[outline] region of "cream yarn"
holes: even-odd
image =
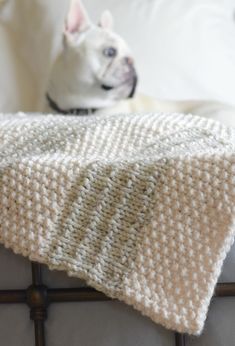
[[[15,252],[46,264],[53,269],[65,270],[70,275],[85,279],[87,283],[109,295],[130,304],[156,322],[176,331],[199,335],[203,327],[211,297],[225,257],[231,246],[234,235],[234,212],[235,192],[234,188],[235,156],[234,130],[223,126],[216,122],[189,115],[172,114],[124,115],[109,117],[85,117],[31,114],[0,115],[0,241]]]

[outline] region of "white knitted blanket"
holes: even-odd
[[[189,115],[142,115],[80,118],[73,116],[16,114],[12,115],[0,115],[0,241],[15,252],[47,265],[52,269],[65,270],[70,275],[85,279],[87,283],[111,297],[117,298],[133,306],[154,321],[177,331],[198,334],[202,331],[210,300],[225,257],[232,244],[234,233],[233,225],[235,213],[235,134],[233,130],[212,121]]]

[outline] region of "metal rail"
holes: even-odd
[[[107,301],[112,299],[90,287],[68,288],[55,288],[51,289],[43,285],[42,272],[42,265],[34,262],[32,264],[32,285],[24,290],[0,290],[0,304],[27,304],[30,309],[30,319],[34,322],[35,336],[35,346],[46,346],[45,331],[45,327],[44,327],[48,312],[49,305],[53,303],[81,302]],[[216,287],[214,297],[235,297],[235,283],[219,283]],[[175,346],[186,346],[186,336],[183,334],[175,333]]]

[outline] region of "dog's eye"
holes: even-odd
[[[117,50],[113,47],[108,47],[103,50],[103,55],[107,57],[112,58],[116,56],[117,54]]]

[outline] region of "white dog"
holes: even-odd
[[[63,35],[63,47],[54,65],[50,80],[47,96],[50,108],[56,112],[67,114],[71,113],[76,114],[89,114],[95,112],[99,114],[132,113],[130,112],[169,112],[190,113],[200,115],[206,117],[212,117],[229,125],[235,125],[235,111],[234,107],[217,102],[197,101],[185,101],[179,102],[161,101],[142,95],[137,95],[133,97],[135,92],[137,81],[137,75],[133,57],[131,52],[125,41],[112,30],[113,24],[113,18],[109,12],[104,12],[98,26],[94,25],[89,18],[87,13],[80,0],[72,0]]]
[[[29,99],[33,100],[34,93],[39,90],[44,106],[39,101],[34,110],[29,104],[30,110],[61,113],[66,114],[108,114],[138,112],[171,112],[190,113],[213,118],[221,121],[229,125],[235,125],[235,112],[234,107],[215,102],[188,101],[176,102],[160,101],[146,96],[135,94],[137,82],[137,76],[133,54],[125,41],[113,31],[113,19],[110,13],[105,11],[102,15],[98,25],[93,24],[80,0],[72,0],[67,14],[63,31],[59,32],[59,26],[57,27],[59,47],[57,54],[51,53],[54,33],[45,26],[40,26],[41,37],[46,37],[45,43],[38,41],[38,31],[31,25],[45,21],[45,11],[40,13],[42,6],[45,2],[26,0],[5,0],[3,8],[6,13],[0,17],[0,23],[7,34],[7,39],[15,42],[12,46],[17,57],[16,62],[22,66],[19,87],[25,96],[31,95]],[[27,70],[31,70],[32,80],[24,78],[24,84],[21,79],[27,74]],[[43,73],[45,78],[38,88],[37,84],[42,78]],[[49,23],[49,14],[45,22]],[[47,63],[51,58],[54,62]],[[41,63],[37,65],[39,57]],[[50,38],[46,33],[50,32]],[[56,54],[56,59],[52,59]]]
[[[82,4],[79,0],[73,0],[66,21],[63,36],[63,44],[62,49],[53,67],[47,93],[47,98],[52,109],[58,112],[66,114],[70,113],[81,114],[94,110],[101,110],[116,105],[118,101],[134,95],[137,82],[137,76],[131,51],[124,40],[112,31],[112,26],[113,20],[110,12],[105,11],[102,15],[98,25],[94,25],[90,20]]]

